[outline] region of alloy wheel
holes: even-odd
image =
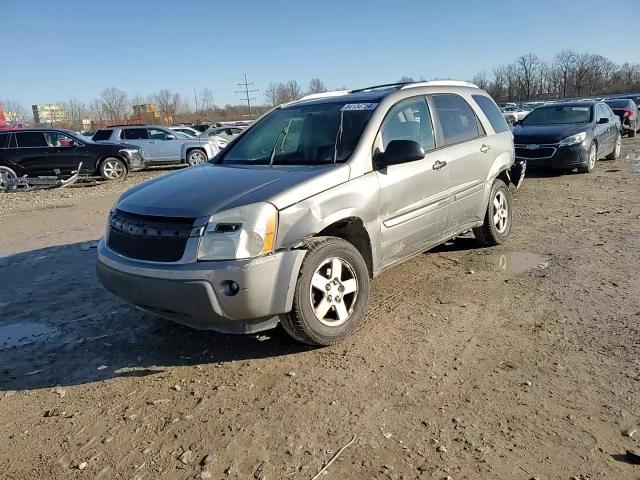
[[[196,151],[191,152],[189,158],[189,164],[193,166],[193,165],[197,165],[205,162],[206,158],[204,154],[200,151],[196,150]]]
[[[618,134],[616,143],[615,152],[615,157],[618,158],[620,154],[621,150],[622,143],[622,139],[621,134]]]
[[[117,179],[123,176],[124,172],[124,166],[118,161],[114,160],[110,160],[105,163],[103,170],[105,176],[110,179]]]
[[[597,158],[597,149],[595,145],[592,145],[590,150],[589,153],[589,170],[592,170],[595,166]]]
[[[347,321],[353,312],[358,292],[358,282],[353,268],[346,260],[336,257],[332,257],[323,261],[315,271],[312,277],[310,289],[310,299],[312,309],[316,317],[322,324],[332,327],[341,325]]]
[[[503,191],[498,191],[495,196],[493,202],[493,219],[494,225],[496,229],[499,233],[503,233],[506,231],[508,224],[508,203],[506,195]]]
[[[4,167],[0,167],[0,189],[6,189],[8,186],[13,184],[17,179],[16,175],[13,171],[9,169]]]

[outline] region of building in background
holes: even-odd
[[[67,113],[62,106],[54,104],[42,104],[38,105],[32,105],[33,116],[35,125],[50,125],[50,126],[62,124],[67,124],[69,121]]]
[[[130,120],[131,123],[144,123],[148,124],[159,123],[160,119],[160,115],[155,104],[140,104],[138,105],[133,105],[133,116]]]

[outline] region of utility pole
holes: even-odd
[[[236,91],[233,93],[240,94],[245,94],[245,99],[243,100],[247,102],[248,110],[248,116],[252,118],[251,100],[255,101],[257,99],[249,96],[253,93],[260,91],[256,89],[249,90],[249,87],[254,85],[254,83],[248,83],[246,74],[244,74],[244,83],[239,83],[238,86],[243,87],[242,90]]]

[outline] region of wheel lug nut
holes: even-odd
[[[336,298],[335,296],[335,301],[336,303],[340,303],[341,302],[341,298],[337,296]]]
[[[328,292],[331,288],[331,287],[330,283],[327,283],[325,287],[325,288]]]
[[[338,291],[342,293],[344,290],[344,286],[340,285],[338,288]]]
[[[327,297],[326,297],[328,302],[331,302],[332,300],[332,299],[331,295],[327,295]]]

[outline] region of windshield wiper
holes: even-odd
[[[284,134],[281,145],[281,151],[287,136],[289,132],[290,127],[293,120],[293,118],[289,120],[289,121],[285,127],[278,135],[271,151],[270,156],[269,165],[271,166],[273,163],[275,156],[276,149],[280,138],[280,136]]]
[[[335,164],[337,161],[338,150],[338,146],[339,142],[341,142],[343,130],[344,110],[341,110],[340,121],[340,122],[336,137],[334,144],[334,148],[333,163]]]

